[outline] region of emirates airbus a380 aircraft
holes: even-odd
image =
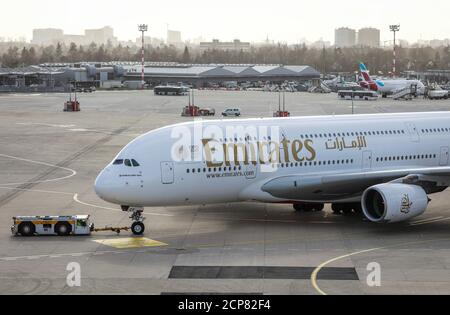
[[[428,206],[430,194],[444,191],[450,184],[449,150],[450,142],[450,112],[391,114],[228,120],[193,122],[170,126],[152,131],[139,137],[127,145],[96,179],[95,188],[97,195],[106,201],[120,205],[125,212],[130,208],[161,206],[195,205],[249,201],[293,204],[296,210],[321,211],[326,203],[331,203],[334,211],[362,211],[367,219],[373,222],[384,223],[404,221],[423,214]]]

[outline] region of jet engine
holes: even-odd
[[[404,221],[423,214],[427,208],[429,199],[426,193],[422,187],[414,185],[391,183],[386,184],[382,184],[370,187],[364,193],[362,197],[362,206],[363,212],[367,219],[373,222],[380,223],[392,223]]]

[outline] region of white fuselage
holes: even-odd
[[[380,114],[368,115],[222,120],[202,122],[201,126],[193,122],[170,126],[152,131],[134,140],[121,151],[112,163],[103,170],[96,180],[95,188],[98,195],[108,202],[128,206],[159,206],[222,203],[246,201],[250,200],[274,203],[293,202],[344,202],[360,200],[364,190],[377,183],[369,180],[356,187],[351,183],[346,186],[345,174],[372,172],[391,170],[398,171],[419,168],[436,168],[448,165],[450,140],[450,112],[431,113]],[[296,175],[306,183],[316,183],[317,189],[301,191],[293,198],[276,197],[264,188],[270,181]],[[255,159],[234,159],[233,148],[240,148],[244,157],[244,148],[251,146],[264,148],[259,153],[264,153],[265,144],[273,144],[272,159],[267,161],[259,156]],[[231,136],[226,133],[227,128],[251,126],[259,130],[269,126],[280,131],[270,138],[260,134],[256,137],[244,135]],[[180,145],[180,134],[202,134],[200,142],[191,142],[187,145]],[[226,161],[209,158],[225,145],[232,149]],[[324,189],[320,188],[330,176],[343,176],[342,184]],[[135,160],[139,166],[126,166],[121,160]],[[207,129],[215,129],[215,137],[203,134]]]
[[[375,81],[377,82],[378,89],[381,94],[394,94],[402,89],[411,87],[411,85],[417,85],[417,93],[423,95],[425,92],[425,87],[423,83],[419,80],[396,79],[392,79],[394,80],[379,80]]]

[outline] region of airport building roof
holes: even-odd
[[[319,78],[320,74],[317,70],[309,66],[258,65],[178,65],[160,66],[145,66],[145,77],[192,78],[200,79],[215,78],[222,78],[235,79],[253,77],[267,78],[268,77],[282,77],[315,78]],[[141,75],[141,65],[123,65],[127,76],[132,77]]]
[[[59,69],[54,69],[44,68],[37,66],[27,66],[29,67],[12,68],[8,68],[0,67],[0,75],[18,75],[22,76],[41,75],[47,75],[60,74],[64,72]]]

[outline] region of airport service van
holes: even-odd
[[[229,108],[222,112],[222,115],[226,117],[230,116],[234,116],[238,117],[241,116],[241,112],[240,109],[236,108]]]
[[[94,228],[93,222],[91,223],[89,215],[74,215],[72,216],[23,216],[13,217],[13,226],[11,226],[11,232],[15,235],[27,236],[40,235],[56,235],[60,236],[75,235],[90,235]]]

